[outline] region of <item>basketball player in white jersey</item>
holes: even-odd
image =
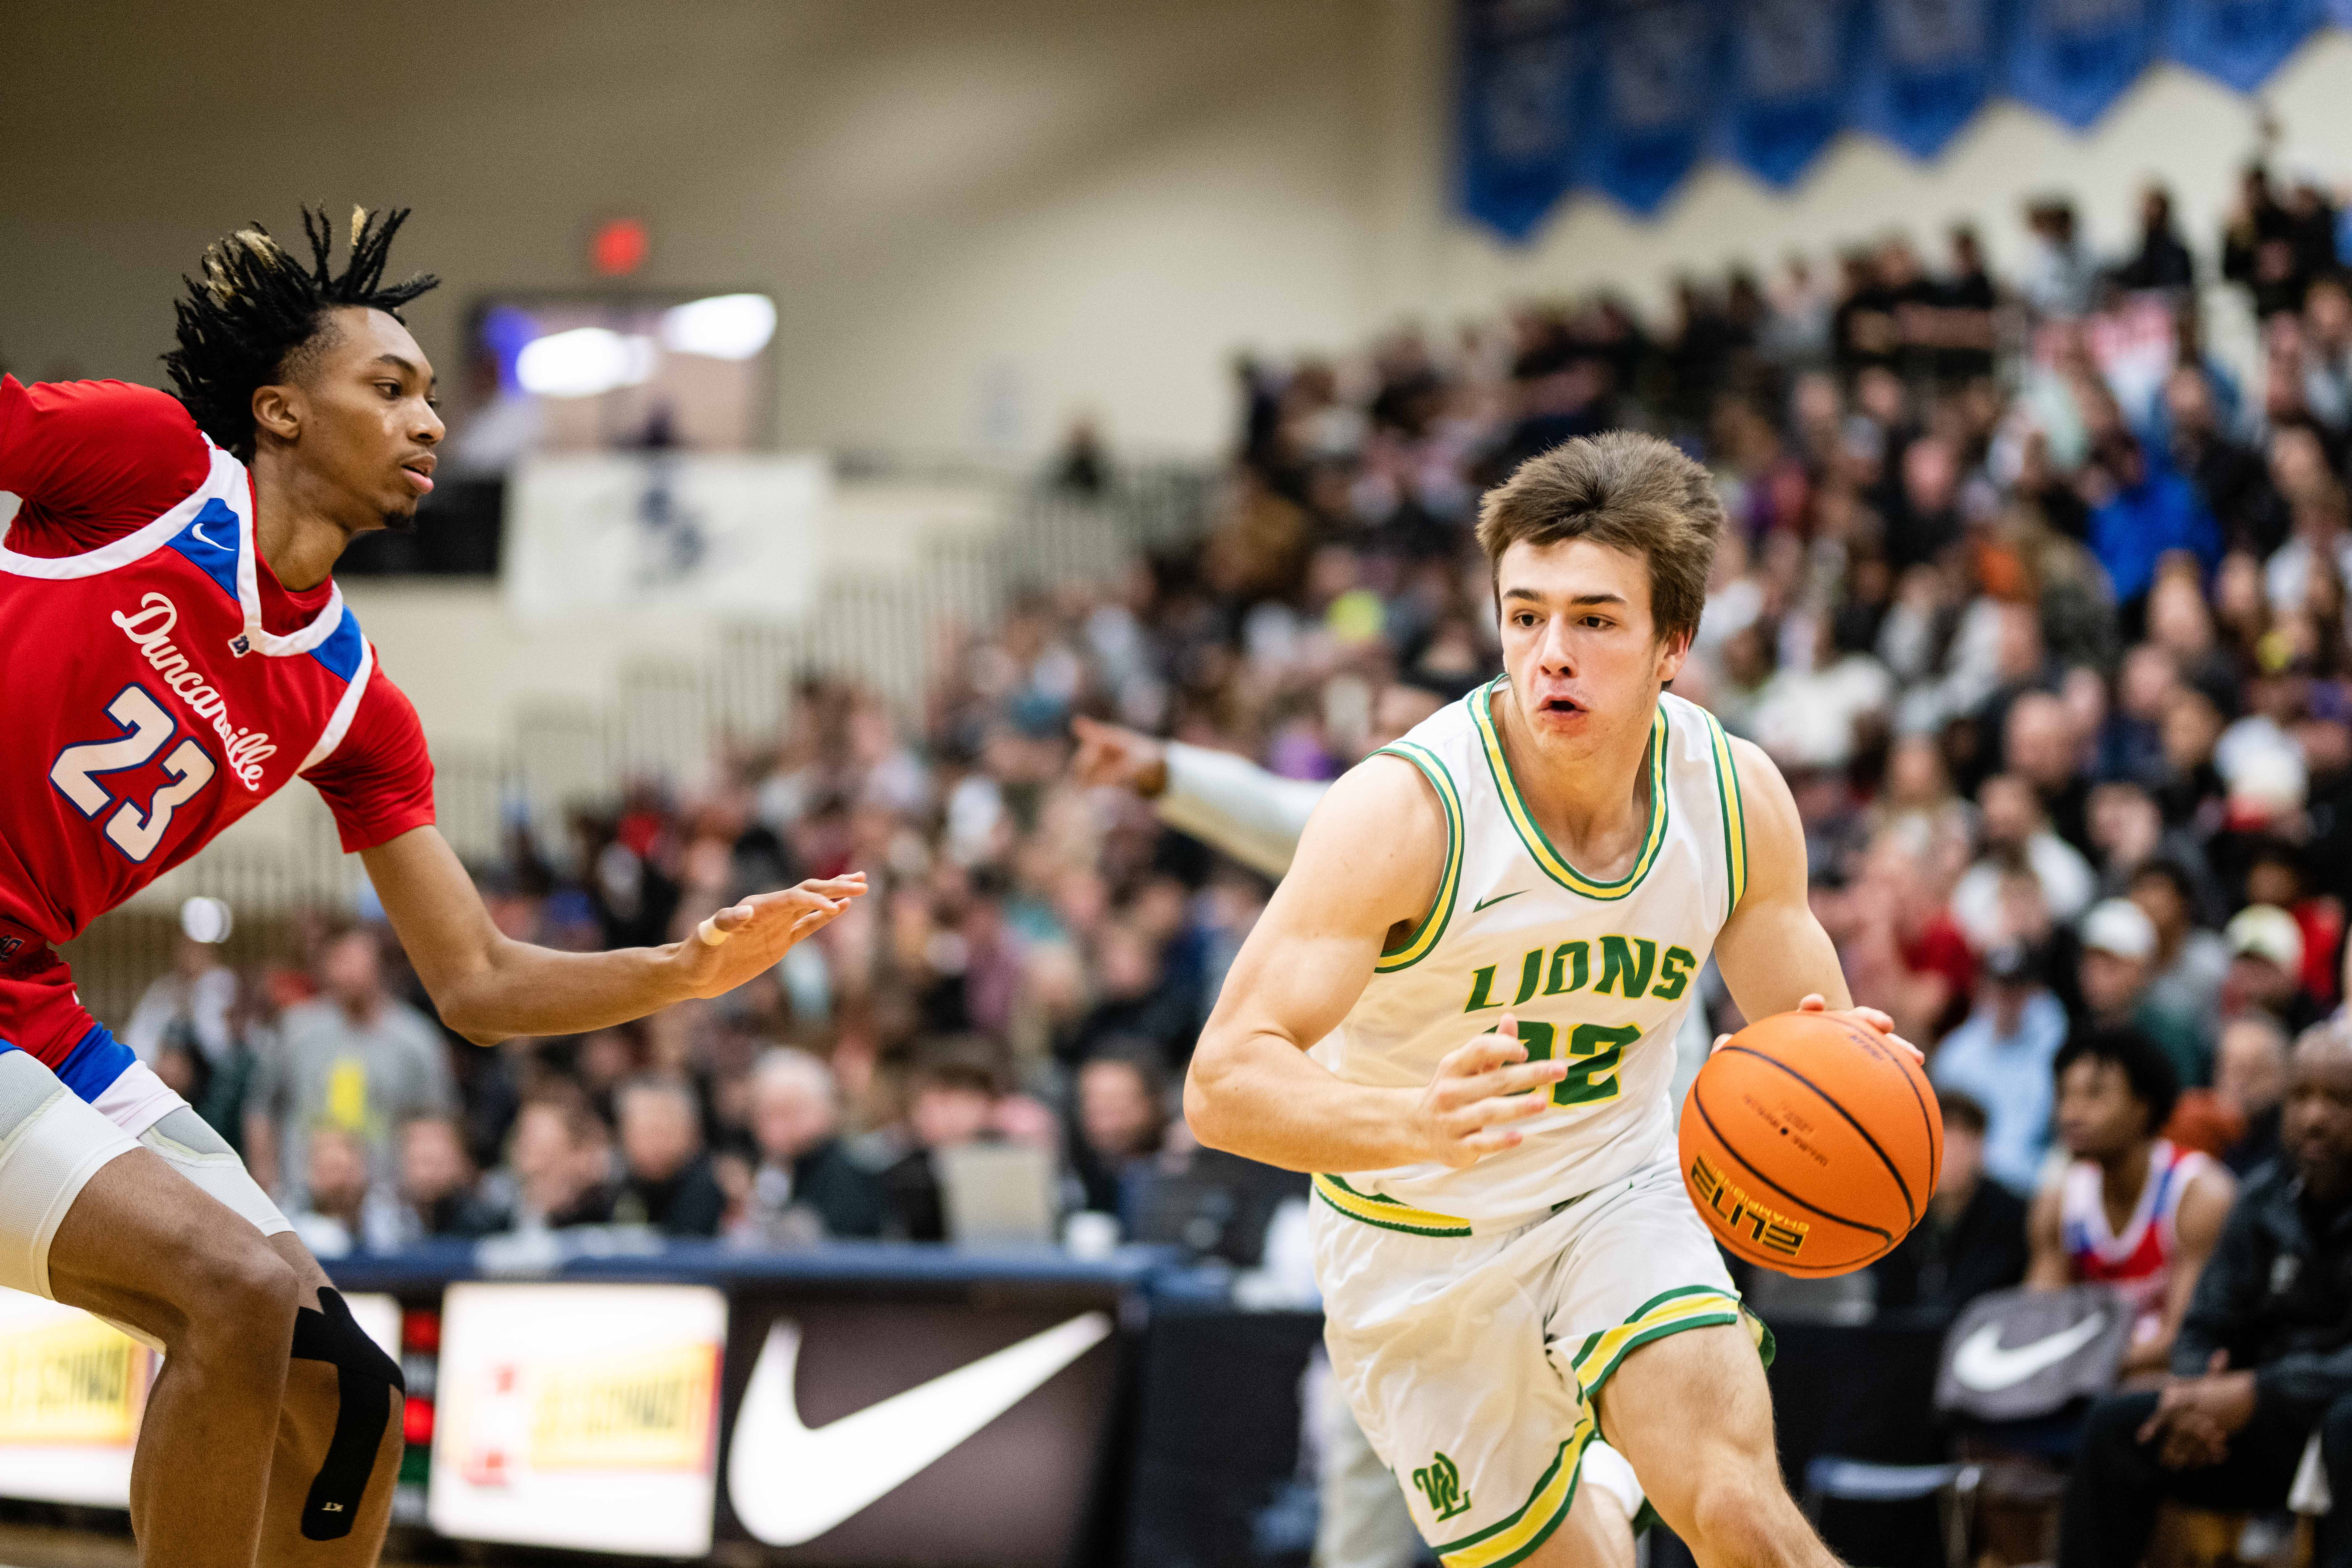
[[[1191,1067],[1186,1113],[1202,1143],[1315,1175],[1317,1263],[1334,1373],[1445,1568],[1622,1562],[1603,1511],[1577,1504],[1580,1458],[1597,1431],[1626,1456],[1656,1510],[1706,1565],[1831,1562],[1780,1483],[1763,1367],[1769,1337],[1747,1316],[1676,1172],[1668,1090],[1675,1037],[1710,953],[1746,1016],[1850,1005],[1833,946],[1809,910],[1802,830],[1787,787],[1766,758],[1664,688],[1687,657],[1724,513],[1705,470],[1654,437],[1621,433],[1573,441],[1528,463],[1483,502],[1478,533],[1494,570],[1507,672],[1344,775],[1313,816],[1291,868],[1234,963]],[[1885,1016],[1862,1008],[1847,1016],[1885,1032]]]
[[[1241,756],[1077,717],[1072,722],[1078,746],[1070,768],[1080,784],[1125,787],[1150,802],[1160,820],[1276,880],[1286,874],[1313,811],[1329,786],[1326,782],[1286,779]],[[1391,1474],[1342,1406],[1328,1412],[1319,1434],[1318,1516],[1313,1559],[1322,1568],[1401,1568],[1418,1557],[1416,1529]],[[1579,1482],[1586,1496],[1607,1506],[1592,1528],[1609,1544],[1600,1562],[1622,1567],[1634,1562],[1634,1523],[1643,1506],[1638,1484],[1626,1462],[1597,1436],[1585,1449]],[[1372,703],[1371,745],[1393,743],[1444,705],[1436,695],[1410,684],[1391,683]],[[1677,1040],[1676,1085],[1685,1085],[1706,1047],[1704,1009],[1695,1006]]]

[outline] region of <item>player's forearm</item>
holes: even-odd
[[[563,952],[502,939],[470,973],[446,981],[433,993],[436,1007],[447,1026],[478,1044],[489,1045],[514,1037],[578,1034],[628,1022],[689,997],[693,991],[676,963],[677,944],[588,953]]]
[[[1188,1074],[1183,1101],[1187,1121],[1202,1145],[1295,1171],[1341,1173],[1380,1170],[1423,1162],[1430,1157],[1412,1119],[1423,1094],[1420,1089],[1372,1088],[1346,1082],[1307,1056],[1287,1039],[1264,1033],[1203,1037]]]
[[[1306,823],[1328,786],[1323,784],[1283,778],[1238,755],[1171,741],[1166,747],[1167,786],[1154,800],[1160,819],[1270,877],[1281,878],[1287,870]]]

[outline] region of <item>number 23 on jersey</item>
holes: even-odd
[[[120,731],[116,735],[65,747],[49,769],[50,781],[85,818],[102,822],[103,836],[132,862],[144,863],[160,845],[174,813],[212,782],[217,770],[213,758],[192,735],[174,741],[179,726],[146,687],[134,683],[123,689],[103,710]],[[145,766],[161,755],[166,780],[152,794],[143,811],[136,800],[112,792],[102,779]]]

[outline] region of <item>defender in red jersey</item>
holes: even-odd
[[[349,261],[337,272],[325,217],[306,213],[308,266],[255,227],[216,243],[179,307],[179,347],[166,357],[179,396],[115,382],[25,386],[0,376],[0,488],[20,500],[0,540],[0,700],[12,741],[0,753],[0,1283],[98,1311],[164,1349],[133,1471],[132,1516],[143,1562],[204,1568],[375,1563],[402,1447],[398,1368],[375,1347],[226,1143],[79,1005],[69,970],[53,951],[299,775],[321,792],[447,1026],[478,1042],[597,1028],[742,984],[838,914],[865,887],[859,874],[754,897],[705,920],[697,936],[664,948],[562,954],[505,939],[433,823],[432,770],[415,711],[386,675],[329,574],[357,533],[405,524],[431,481],[441,426],[432,370],[396,312],[435,279],[383,284],[384,257],[405,212],[353,218]]]

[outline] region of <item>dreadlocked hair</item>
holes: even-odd
[[[347,305],[380,310],[400,320],[399,308],[438,284],[429,272],[390,286],[382,281],[391,242],[409,215],[407,207],[378,214],[353,207],[348,257],[340,273],[331,267],[333,230],[326,210],[305,207],[301,215],[312,258],[307,269],[257,222],[210,245],[203,257],[200,279],[184,278],[187,294],[175,302],[177,348],[163,356],[180,399],[210,439],[242,460],[251,461],[257,436],[251,401],[257,388],[286,379],[318,345],[328,311]]]

